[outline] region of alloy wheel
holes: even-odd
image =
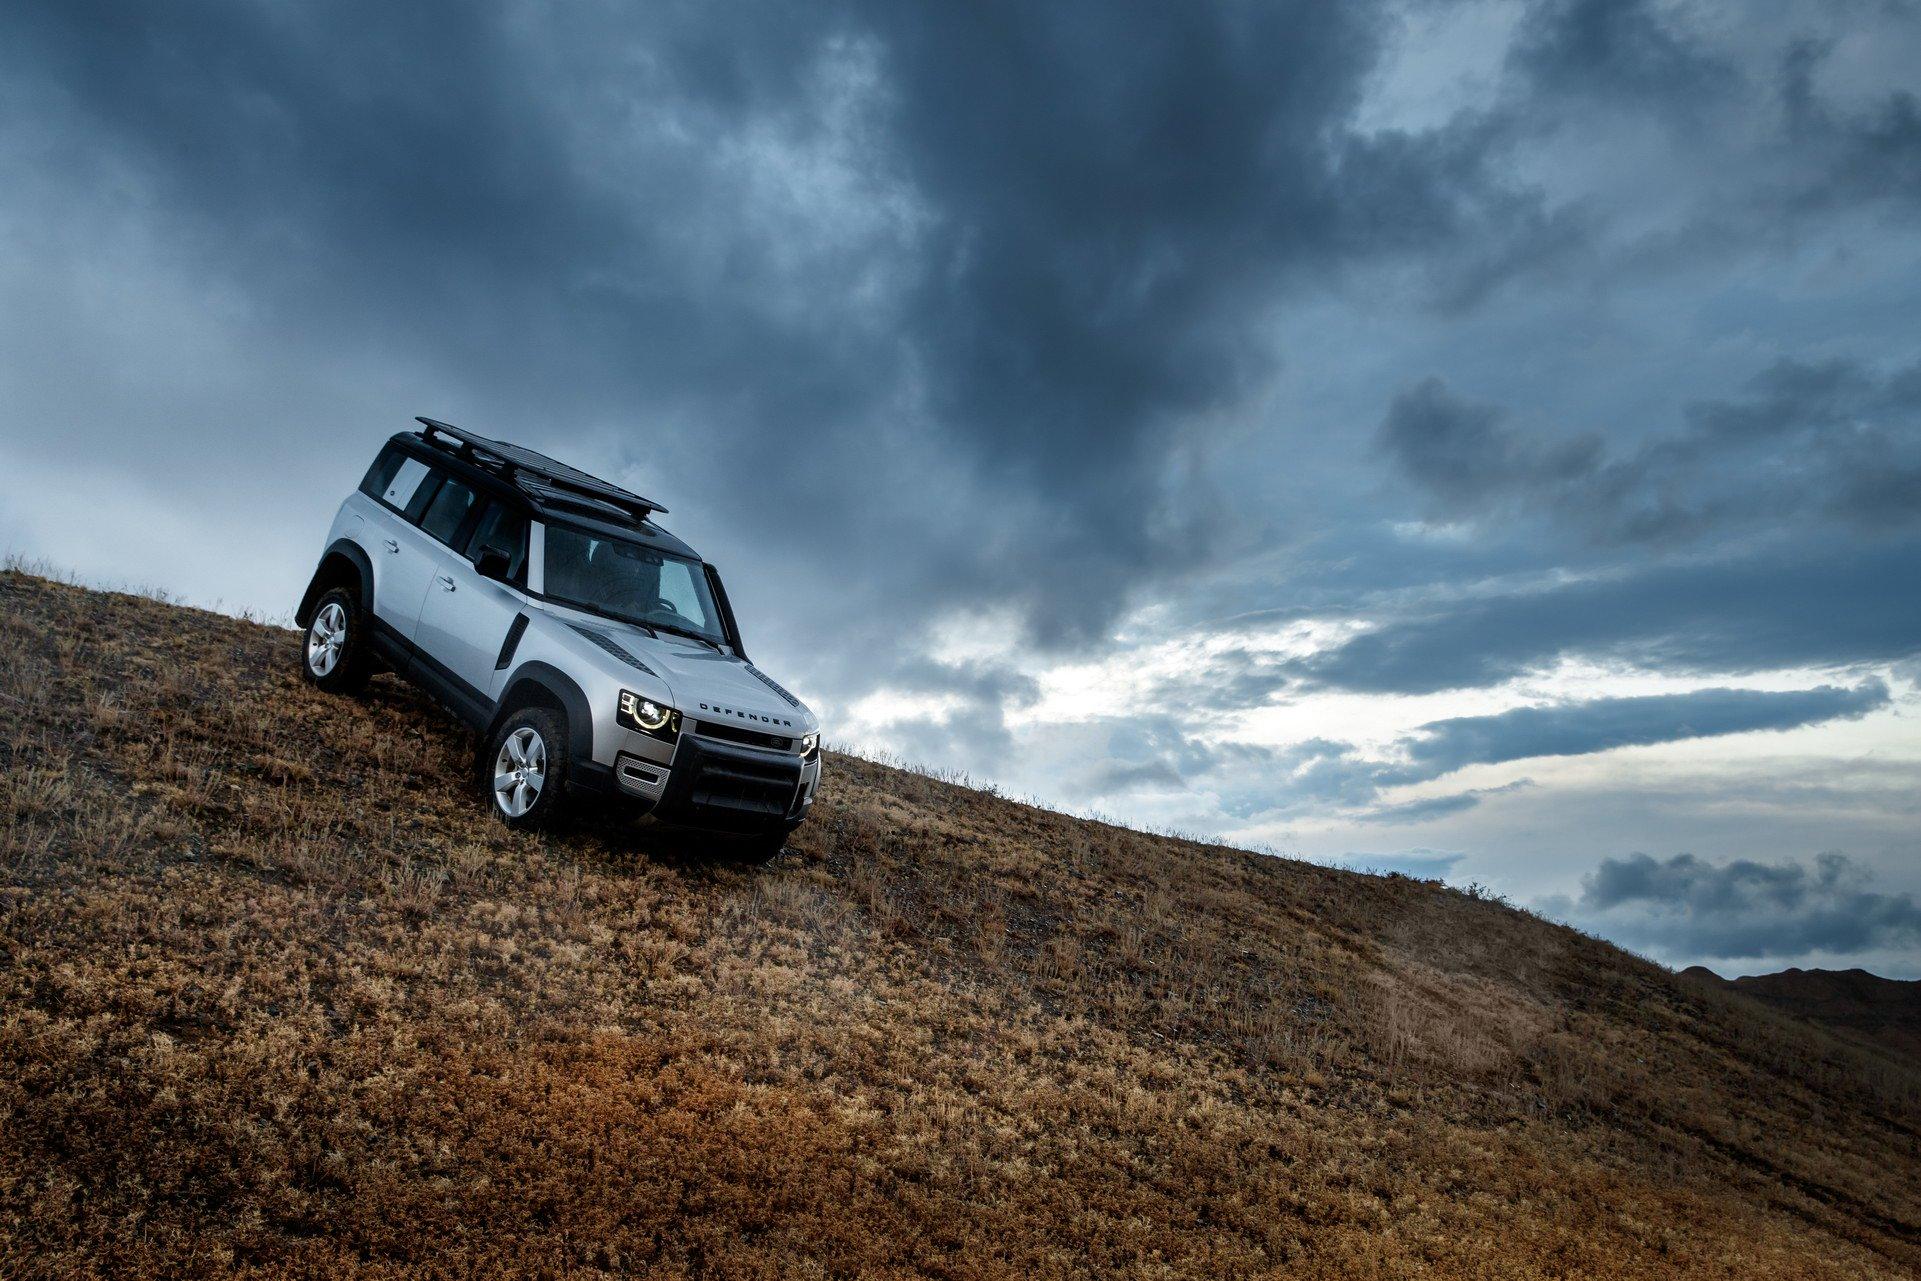
[[[516,818],[523,816],[536,804],[544,785],[547,760],[545,745],[539,733],[530,726],[523,726],[510,733],[503,742],[496,758],[493,783],[495,800],[505,815]]]
[[[309,668],[316,677],[325,677],[338,665],[346,639],[348,625],[344,608],[337,602],[329,602],[316,613],[308,636],[307,657]]]

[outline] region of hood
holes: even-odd
[[[636,645],[635,653],[657,669],[673,691],[677,706],[685,716],[803,734],[818,728],[810,710],[750,664],[734,655],[718,652],[702,644],[666,634],[651,638],[635,629],[621,640]]]
[[[667,685],[672,702],[686,717],[767,729],[797,736],[818,730],[818,723],[809,709],[747,661],[697,641],[567,609],[547,610],[618,663],[622,651],[643,663]]]

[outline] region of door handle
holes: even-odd
[[[397,553],[399,549],[397,541],[392,539],[385,539],[384,544],[388,552]]]
[[[441,584],[444,591],[448,592],[452,592],[456,590],[456,585],[454,581],[451,577],[444,575],[436,575],[436,580]]]

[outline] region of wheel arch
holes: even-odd
[[[348,587],[357,593],[362,615],[370,615],[373,610],[374,577],[371,560],[363,548],[350,539],[342,538],[331,544],[323,555],[295,613],[296,624],[303,628],[310,624],[317,601],[327,591],[337,587]]]
[[[568,675],[552,665],[538,660],[532,660],[521,665],[515,672],[500,696],[495,713],[487,727],[486,740],[490,742],[504,721],[515,712],[530,706],[544,706],[560,712],[565,717],[569,754],[576,763],[592,762],[593,720],[588,700],[578,684]]]

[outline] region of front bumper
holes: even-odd
[[[820,773],[820,754],[805,759],[793,753],[765,750],[683,732],[674,746],[670,763],[651,760],[635,753],[620,752],[611,773],[616,790],[643,805],[659,820],[679,825],[745,834],[790,830],[804,818],[816,795]]]

